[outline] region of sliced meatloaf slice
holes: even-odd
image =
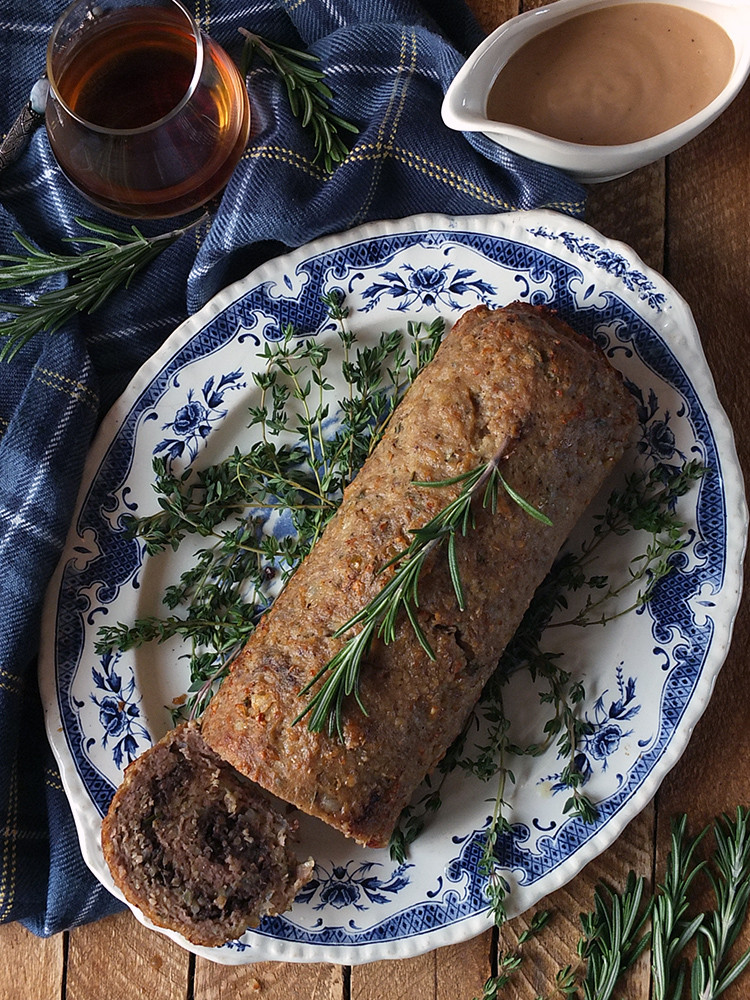
[[[294,826],[273,808],[264,794],[205,745],[197,723],[185,723],[172,731],[129,766],[103,823],[102,842],[106,860],[116,884],[127,899],[157,925],[177,931],[194,944],[214,946],[242,935],[248,927],[257,925],[263,916],[287,910],[299,888],[312,876],[312,861],[300,864],[286,844]]]

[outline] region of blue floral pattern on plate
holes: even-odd
[[[100,669],[92,668],[92,678],[95,691],[89,697],[99,710],[99,721],[103,730],[101,741],[102,750],[111,747],[113,761],[118,768],[122,768],[135,759],[151,742],[149,734],[142,723],[134,676],[131,668],[129,678],[126,682],[116,669],[121,654],[109,652],[100,657]]]
[[[416,268],[406,263],[397,271],[385,271],[378,275],[379,279],[368,286],[361,294],[365,302],[364,311],[370,311],[384,299],[400,312],[412,311],[417,313],[430,306],[438,308],[445,307],[452,311],[466,306],[467,296],[474,296],[477,302],[487,303],[495,291],[493,286],[479,277],[473,268],[458,268],[448,262],[440,267],[427,266]]]
[[[350,861],[343,865],[331,863],[329,868],[320,863],[316,864],[313,878],[303,887],[296,902],[311,904],[314,910],[322,910],[328,907],[339,909],[351,907],[358,911],[364,911],[375,905],[382,905],[391,901],[394,895],[409,885],[409,879],[405,872],[412,866],[405,863],[400,865],[385,878],[376,873],[374,869],[383,868],[382,863],[369,861],[360,863]]]
[[[604,691],[594,702],[593,709],[584,712],[584,718],[588,725],[588,730],[578,748],[575,763],[577,769],[582,776],[584,786],[591,780],[597,767],[602,771],[608,770],[609,758],[617,754],[623,740],[633,735],[633,728],[625,729],[623,724],[633,719],[640,711],[640,704],[636,702],[636,679],[630,676],[625,682],[621,663],[617,669],[617,684],[619,696],[605,707],[605,698],[609,691]],[[562,779],[562,773],[558,772],[544,780],[551,783],[552,793],[569,792],[569,787]]]
[[[171,436],[165,437],[154,446],[153,454],[164,458],[168,469],[174,461],[187,457],[187,465],[197,457],[201,444],[205,443],[214,425],[226,417],[228,411],[223,406],[227,390],[245,388],[245,383],[241,381],[243,372],[239,369],[223,375],[217,380],[212,374],[202,386],[199,398],[193,387],[188,388],[184,403],[179,407],[171,420],[163,425],[163,429],[171,432]]]
[[[278,341],[289,322],[302,334],[336,344],[336,332],[320,297],[333,289],[344,293],[358,337],[371,343],[383,330],[442,315],[450,325],[461,312],[483,301],[493,307],[516,299],[549,306],[597,343],[624,376],[640,411],[641,433],[624,465],[678,464],[684,456],[702,459],[709,473],[680,504],[690,540],[645,612],[598,630],[560,630],[553,640],[571,672],[585,680],[588,735],[578,748],[600,816],[591,825],[562,813],[563,796],[549,793],[562,768],[554,752],[532,763],[514,792],[509,815],[511,830],[497,844],[497,855],[512,885],[510,913],[523,910],[605,848],[648,800],[681,752],[707,701],[726,646],[738,600],[747,515],[731,432],[715,394],[690,312],[672,288],[620,244],[613,244],[581,223],[545,211],[460,219],[432,216],[375,224],[322,240],[268,263],[219,295],[180,328],[146,366],[103,426],[47,606],[40,670],[49,734],[78,824],[85,859],[103,882],[112,887],[99,844],[98,827],[128,759],[169,728],[168,705],[184,696],[187,681],[178,641],[100,661],[92,650],[100,623],[155,613],[163,590],[195,554],[191,546],[151,559],[121,529],[125,512],[153,510],[152,459],[157,454],[177,468],[209,462],[252,443],[247,407],[258,403],[254,374],[264,343]],[[477,934],[487,927],[487,901],[478,864],[495,788],[456,772],[446,782],[443,806],[413,848],[406,867],[395,868],[386,853],[358,847],[315,820],[299,816],[299,852],[318,861],[315,879],[289,910],[221,949],[190,949],[219,961],[238,963],[271,959],[354,963],[413,954]],[[547,718],[531,679],[519,673],[509,683],[506,701],[519,740],[527,741]],[[597,512],[596,501],[570,539],[573,546],[586,538]],[[605,556],[624,568],[634,553],[626,539]]]

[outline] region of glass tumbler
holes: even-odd
[[[53,152],[65,176],[92,202],[116,214],[136,218],[162,218],[184,213],[202,205],[225,186],[247,143],[250,125],[250,108],[244,80],[226,52],[202,32],[180,0],[102,0],[101,6],[89,0],[75,0],[57,19],[47,48],[47,72],[50,88],[46,109],[46,127]]]

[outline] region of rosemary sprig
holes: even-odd
[[[691,840],[686,839],[686,816],[683,815],[672,822],[671,837],[671,849],[668,855],[665,877],[654,902],[652,917],[652,936],[651,951],[654,1000],[679,1000],[683,995],[687,964],[681,960],[687,945],[694,937],[702,922],[702,914],[692,918],[688,918],[689,893],[694,880],[705,864],[695,863],[694,856],[703,835]]]
[[[650,896],[645,895],[645,880],[630,871],[624,887],[619,892],[601,882],[595,888],[593,909],[580,917],[582,932],[576,946],[576,960],[558,970],[549,993],[537,996],[536,1000],[566,997],[587,1000],[611,1000],[624,972],[649,948],[654,1000],[682,1000],[689,985],[690,1000],[715,1000],[750,967],[750,948],[731,958],[731,951],[746,923],[750,898],[750,810],[740,805],[733,816],[723,815],[713,821],[715,848],[711,856],[698,861],[697,854],[707,830],[692,838],[686,834],[686,815],[673,819],[664,879]],[[507,963],[505,953],[499,953],[498,974],[486,981],[482,1000],[495,1000],[520,964],[520,953]],[[707,877],[716,901],[715,909],[690,914],[691,903],[703,899],[703,877]]]
[[[301,121],[302,128],[310,128],[315,148],[314,163],[321,162],[326,172],[330,173],[349,153],[348,147],[340,135],[341,130],[355,134],[359,131],[357,127],[331,110],[329,103],[334,95],[324,80],[324,73],[314,66],[320,59],[314,54],[286,46],[263,37],[244,28],[239,28],[245,39],[241,65],[244,76],[248,73],[256,52],[278,73],[285,86],[292,114]]]
[[[715,823],[713,832],[716,844],[712,867],[707,870],[716,901],[716,909],[707,915],[698,929],[697,953],[692,965],[690,982],[691,1000],[714,1000],[750,966],[750,947],[733,962],[729,956],[730,950],[737,939],[746,919],[750,900],[750,815],[746,808],[738,807],[734,819],[725,815]]]
[[[4,342],[0,351],[0,361],[9,361],[35,335],[44,331],[52,333],[79,312],[93,313],[118,287],[127,287],[135,275],[186,232],[204,220],[205,215],[187,225],[156,236],[146,237],[134,224],[129,232],[117,230],[79,218],[75,222],[93,235],[68,238],[67,242],[79,242],[90,246],[80,254],[63,255],[40,250],[18,232],[13,234],[26,255],[0,254],[0,290],[26,285],[56,274],[68,274],[69,282],[66,287],[40,293],[31,304],[0,303],[0,313],[8,314],[13,318],[0,321],[0,337]]]
[[[579,945],[579,954],[586,963],[586,972],[583,980],[584,1000],[609,1000],[622,973],[628,969],[648,945],[649,934],[642,931],[650,913],[650,903],[642,908],[645,879],[630,872],[623,893],[619,894],[604,885],[599,885],[595,891],[594,908],[590,913],[581,916],[583,936]]]
[[[489,461],[459,476],[438,482],[414,482],[417,487],[443,487],[461,483],[459,494],[423,526],[413,529],[411,543],[382,567],[379,572],[395,567],[393,575],[369,603],[336,630],[333,637],[338,638],[361,624],[361,629],[346,640],[337,652],[300,691],[300,696],[307,695],[322,681],[293,722],[297,723],[309,716],[307,726],[313,732],[327,731],[343,737],[343,710],[346,699],[353,696],[363,714],[368,715],[359,693],[359,679],[362,666],[375,636],[388,645],[395,640],[397,619],[404,613],[419,643],[430,658],[434,659],[435,655],[417,617],[419,605],[418,584],[427,557],[437,548],[445,544],[451,581],[459,609],[464,611],[465,605],[457,558],[457,535],[466,536],[474,524],[472,506],[475,498],[481,498],[482,506],[495,512],[500,488],[528,514],[549,526],[549,518],[526,501],[506,482],[498,469],[507,449],[504,443]]]

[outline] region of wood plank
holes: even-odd
[[[512,16],[516,15],[522,8],[521,0],[468,0],[468,5],[482,28],[485,32],[489,33]]]
[[[489,931],[461,944],[450,945],[413,958],[384,961],[356,967],[351,970],[351,1000],[428,1000],[464,1000],[481,993],[481,989],[491,970],[492,935]]]
[[[487,932],[459,945],[447,946],[438,950],[435,954],[436,988],[435,995],[437,1000],[462,1000],[481,994],[482,987],[491,972],[491,959],[494,948],[492,931]]]
[[[351,971],[351,1000],[379,1000],[387,994],[389,1000],[435,1000],[436,988],[436,952],[431,952],[411,959],[398,959],[355,967]]]
[[[189,954],[162,934],[146,928],[127,911],[71,931],[69,937],[65,1000],[131,1000],[142,997],[148,1000],[185,1000],[189,995]]]
[[[327,963],[304,964],[277,962],[254,963],[246,966],[223,966],[198,958],[196,962],[193,992],[193,1000],[236,1000],[240,997],[246,1000],[256,997],[260,1000],[290,1000],[293,996],[309,1000],[343,1000],[345,973],[343,967]]]
[[[50,938],[42,939],[35,936],[18,923],[0,925],[0,999],[5,1000],[59,1000],[62,995],[64,960],[64,936],[59,934]]]

